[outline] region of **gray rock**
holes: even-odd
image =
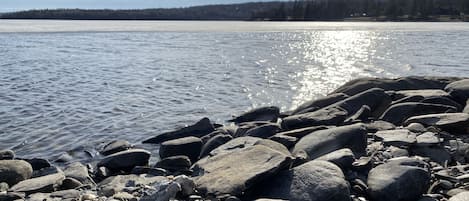
[[[457,81],[456,81],[449,84],[445,87],[445,91],[447,91],[454,99],[455,100],[460,103],[463,104],[469,99],[469,79],[465,79]]]
[[[299,106],[293,111],[292,110],[292,115],[301,114],[315,111],[328,106],[335,103],[339,101],[341,101],[349,97],[348,95],[341,93],[334,93],[336,94],[331,94],[327,96],[310,101],[306,102]]]
[[[65,199],[74,199],[72,198],[79,199],[80,197],[80,191],[74,189],[71,189],[67,190],[57,191],[50,194],[50,197],[55,198],[55,197]]]
[[[366,153],[367,137],[367,133],[364,124],[353,124],[355,125],[344,126],[323,130],[317,131],[310,134],[300,139],[294,147],[292,153],[296,156],[302,156],[306,154],[310,160],[314,159],[331,152],[337,150],[344,148],[349,148],[353,151],[356,156],[361,156]]]
[[[42,168],[43,169],[33,171],[33,173],[31,177],[32,178],[40,177],[49,175],[53,174],[62,173],[62,170],[59,168],[55,166],[50,166],[52,167]]]
[[[397,91],[402,90],[409,90],[432,89],[444,89],[446,85],[450,83],[461,79],[462,78],[450,77],[404,77],[395,79],[377,78],[361,78],[350,81],[346,83],[334,91],[333,93],[344,93],[349,95],[353,95],[367,90],[373,88],[381,88],[388,91],[391,90]]]
[[[8,184],[4,182],[0,182],[0,192],[5,192],[9,189],[9,185]]]
[[[256,108],[240,115],[228,121],[238,123],[256,121],[265,121],[276,122],[278,118],[280,113],[280,109],[278,107],[270,106],[271,107],[266,107]]]
[[[111,142],[107,144],[106,144],[100,152],[102,154],[106,156],[109,155],[122,151],[124,151],[129,149],[133,146],[127,141],[123,140],[115,140]]]
[[[33,172],[31,165],[25,161],[21,160],[0,160],[0,182],[4,182],[8,184],[10,186],[12,186],[23,180],[28,179],[32,176],[32,172]]]
[[[393,105],[388,108],[380,118],[382,120],[392,123],[396,125],[401,125],[404,121],[410,117],[414,116],[431,114],[435,114],[449,112],[457,112],[457,108],[451,106],[423,103],[408,102],[406,103],[402,103]]]
[[[465,191],[467,192],[462,192],[457,194],[449,199],[449,201],[469,201],[469,192]]]
[[[89,184],[94,186],[96,184],[95,183],[89,174],[88,169],[87,167],[79,162],[75,162],[67,166],[63,171],[66,177],[74,178],[75,179],[79,181],[83,184]]]
[[[297,129],[281,132],[277,133],[277,135],[284,135],[298,138],[299,139],[313,132],[320,130],[324,130],[332,127],[328,126],[315,126],[313,127],[309,127]]]
[[[393,124],[385,121],[377,120],[378,121],[369,122],[371,123],[366,123],[365,126],[368,132],[372,133],[376,133],[377,131],[388,130],[392,130],[396,128],[397,127]]]
[[[202,146],[202,142],[200,138],[194,137],[184,137],[186,138],[181,138],[173,140],[163,142],[160,146],[159,152],[160,158],[166,158],[168,157],[181,155],[188,156],[191,161],[196,161],[198,158],[201,152]]]
[[[184,175],[179,175],[174,178],[173,181],[177,183],[181,186],[181,195],[184,197],[186,197],[195,193],[195,185],[194,181],[190,178]]]
[[[412,147],[411,152],[415,155],[429,158],[433,161],[443,165],[452,161],[451,159],[451,155],[448,150],[442,147],[436,146],[432,147]]]
[[[391,146],[386,149],[386,150],[392,157],[393,158],[401,157],[405,157],[409,156],[409,151],[408,153],[407,149],[403,149],[398,147]]]
[[[221,146],[211,152],[211,155],[200,160],[193,166],[194,174],[198,175],[195,179],[196,187],[202,195],[219,195],[228,194],[237,196],[242,195],[244,191],[253,185],[276,173],[290,164],[291,160],[291,156],[272,149],[264,145],[256,145],[239,147],[239,146],[231,147],[234,145],[245,144],[251,142],[257,142],[260,138],[244,137],[240,140],[235,139]]]
[[[15,155],[14,151],[10,150],[0,150],[0,160],[10,160],[14,159]]]
[[[283,145],[287,148],[290,148],[294,146],[298,140],[298,138],[290,136],[279,134],[278,134],[268,138],[271,140],[279,143]]]
[[[230,135],[220,134],[215,136],[209,140],[203,145],[199,158],[202,158],[208,155],[212,150],[229,141],[234,138]]]
[[[215,131],[215,129],[213,125],[208,118],[204,118],[199,121],[193,125],[182,128],[175,131],[164,133],[157,136],[144,141],[142,142],[145,143],[153,143],[158,144],[163,142],[166,141],[190,136],[201,137]]]
[[[243,135],[248,136],[263,138],[267,138],[272,136],[279,132],[281,129],[279,124],[275,123],[268,123],[248,130],[247,132]]]
[[[164,176],[168,174],[168,173],[165,169],[159,168],[155,168],[143,166],[136,166],[136,167],[132,169],[131,174],[137,174],[135,175],[146,174],[152,176]],[[189,162],[190,162],[188,158],[184,156]]]
[[[440,143],[440,139],[436,133],[430,132],[426,132],[422,134],[421,134],[416,137],[417,142],[416,145],[421,146],[426,146],[437,145]]]
[[[370,197],[374,200],[387,201],[399,201],[418,200],[426,191],[429,187],[431,178],[428,169],[428,164],[417,159],[402,157],[404,158],[399,158],[393,159],[386,163],[378,166],[374,168],[369,172],[367,184],[368,184]]]
[[[440,89],[421,89],[419,90],[403,90],[395,91],[394,94],[394,98],[400,99],[405,97],[418,96],[425,98],[436,98],[440,97],[449,98],[450,96],[447,92]]]
[[[376,139],[383,142],[385,146],[397,146],[395,147],[409,146],[415,143],[416,143],[416,134],[413,133],[406,129],[396,129],[398,130],[393,130],[379,131],[375,133],[375,139]]]
[[[148,164],[151,153],[145,150],[141,149],[130,149],[132,150],[128,150],[116,153],[108,156],[100,161],[97,165],[99,167],[105,167],[111,170],[116,171],[122,170],[124,171],[128,171],[132,170],[135,166],[143,166]]]
[[[458,110],[456,111],[461,111],[463,109],[462,105],[447,97],[429,97],[419,101],[423,103],[437,104],[451,106],[456,108]]]
[[[466,133],[469,126],[469,114],[463,113],[446,113],[442,114],[435,114],[416,116],[410,118],[406,120],[405,125],[408,125],[412,123],[419,123],[425,126],[435,126],[447,131],[452,132],[456,132],[451,134],[458,134],[457,132],[461,132]]]
[[[292,130],[290,129],[295,129],[316,126],[329,126],[342,124],[348,114],[347,111],[339,107],[331,107],[322,109],[312,112],[301,114],[289,116],[283,119],[281,124],[282,128]]]
[[[312,161],[289,170],[283,171],[274,177],[269,178],[251,190],[260,197],[266,197],[274,199],[279,199],[297,201],[324,201],[328,200],[339,201],[350,201],[350,194],[347,182],[340,168],[330,162],[322,161]]]
[[[101,195],[109,197],[119,192],[122,192],[125,187],[134,187],[140,185],[150,185],[161,182],[166,181],[167,181],[167,178],[162,176],[146,177],[130,174],[132,175],[120,175],[114,176],[107,178],[99,183],[98,186],[98,194]]]
[[[65,178],[62,183],[61,188],[63,190],[74,189],[79,187],[83,185],[81,182],[76,179],[72,178],[68,177],[70,178]]]
[[[426,127],[419,123],[412,123],[405,127],[405,128],[412,132],[417,133],[422,133],[426,132]]]
[[[352,163],[355,161],[355,157],[353,153],[350,149],[346,148],[344,149],[340,149],[327,154],[320,157],[314,160],[320,160],[327,161],[333,163],[338,166],[342,169],[344,170],[352,167]]]
[[[7,193],[0,193],[0,200],[3,201],[23,201],[25,196],[25,195],[18,193],[13,192],[9,192]]]
[[[39,170],[45,168],[51,167],[51,165],[47,159],[35,158],[31,158],[33,159],[25,159],[25,161],[26,161],[31,164],[31,165],[34,171],[35,170]]]
[[[328,107],[339,107],[345,109],[350,116],[356,113],[361,109],[363,105],[367,105],[370,109],[373,117],[380,117],[392,101],[391,97],[381,88],[373,88],[360,93],[359,93],[348,98],[342,101],[340,101]]]
[[[19,192],[23,192],[27,194],[40,193],[49,193],[54,191],[63,184],[62,183],[65,178],[65,176],[62,171],[54,174],[50,174],[45,176],[34,178],[22,181],[15,185],[10,188],[11,191]]]
[[[370,117],[372,116],[371,112],[371,108],[369,106],[365,105],[363,105],[357,112],[348,118],[344,121],[345,124],[349,124],[361,122],[368,122]]]
[[[157,168],[161,168],[167,170],[171,172],[180,171],[188,171],[192,164],[190,160],[187,156],[180,155],[178,156],[173,156],[165,158],[164,158],[156,163],[155,166]]]

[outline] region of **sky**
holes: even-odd
[[[21,10],[53,8],[74,8],[97,9],[105,8],[114,9],[123,9],[146,8],[160,8],[183,7],[198,5],[217,4],[240,3],[254,1],[258,2],[263,1],[273,1],[271,0],[0,0],[0,12],[16,11]]]

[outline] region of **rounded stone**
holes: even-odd
[[[33,170],[31,166],[28,162],[21,160],[0,160],[0,182],[4,182],[8,184],[10,186],[12,186],[16,184],[21,181],[28,179],[32,176]]]

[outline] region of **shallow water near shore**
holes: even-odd
[[[1,20],[0,28],[0,149],[12,149],[21,157],[39,157],[52,158],[67,151],[81,161],[97,153],[95,149],[104,143],[116,139],[124,139],[137,144],[150,137],[196,121],[203,117],[209,117],[213,122],[223,123],[233,115],[255,107],[270,105],[280,106],[284,110],[288,110],[306,101],[326,94],[350,79],[367,76],[382,77],[393,77],[415,75],[454,76],[469,76],[469,23],[389,23],[323,22],[281,23],[271,22],[208,22],[108,21],[8,21]],[[157,147],[152,145],[145,148]]]

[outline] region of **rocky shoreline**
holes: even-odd
[[[292,111],[282,112],[276,107],[257,108],[235,117],[225,125],[217,124],[205,117],[192,125],[150,138],[142,143],[159,144],[159,161],[154,164],[149,164],[152,153],[143,149],[135,148],[128,142],[119,140],[110,142],[99,152],[105,157],[94,164],[70,163],[60,167],[44,159],[20,159],[10,150],[0,150],[0,201],[27,200],[107,201],[222,200],[230,201],[247,200],[352,201],[469,201],[469,107],[466,103],[469,98],[469,79],[449,77],[405,77],[396,79],[362,78],[348,82],[327,96],[307,102]]]

